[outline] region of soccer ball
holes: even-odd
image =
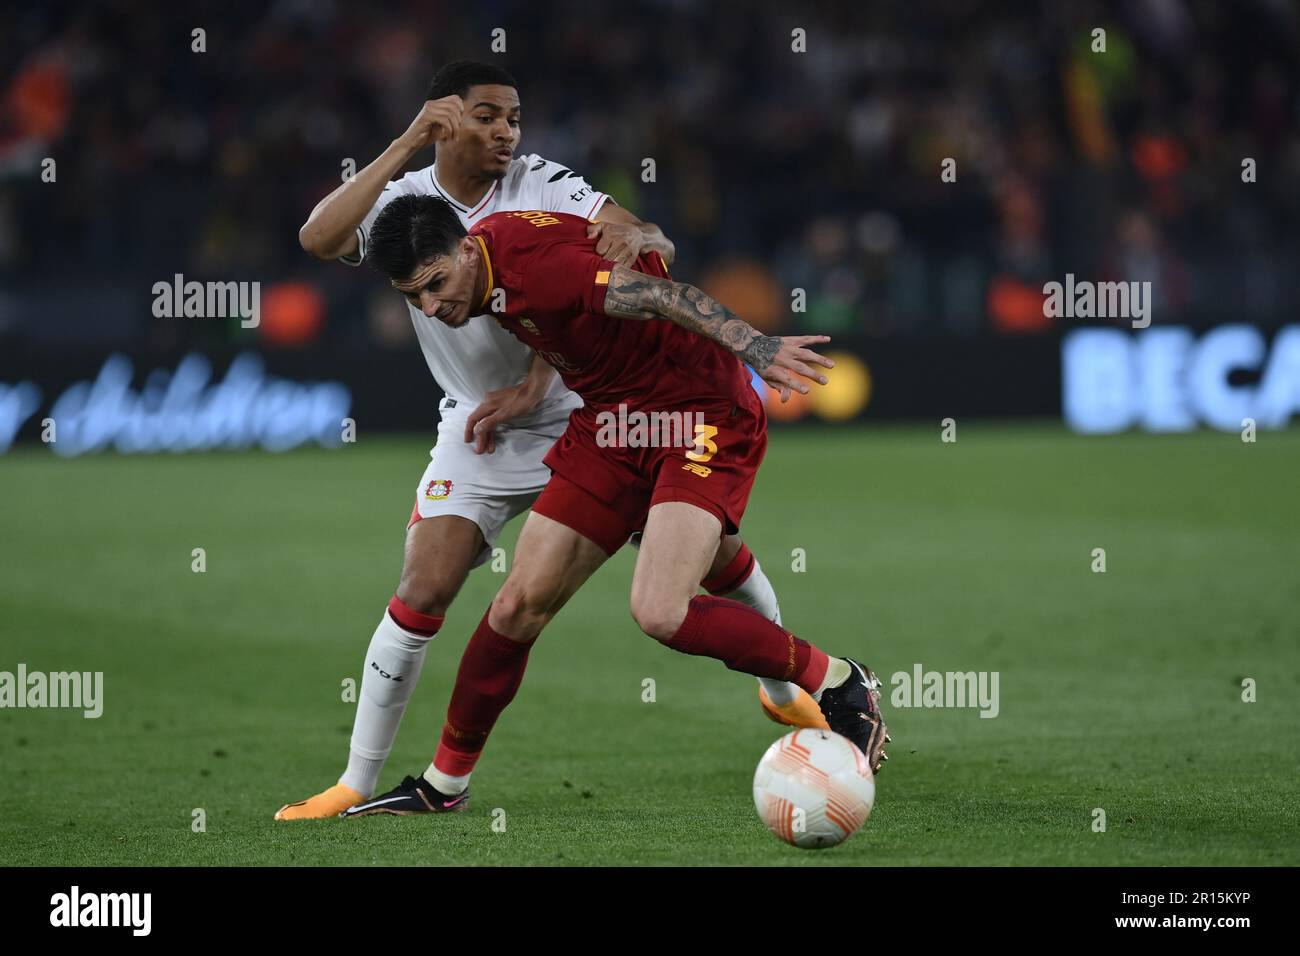
[[[874,777],[864,754],[846,738],[831,731],[805,728],[789,733],[772,744],[759,762],[753,782],[753,795],[759,817],[778,838],[799,848],[823,848],[840,844],[865,823],[873,807],[875,792]]]

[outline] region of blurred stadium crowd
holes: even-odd
[[[339,182],[345,158],[364,166],[408,125],[438,64],[461,56],[496,61],[518,76],[523,107],[523,150],[566,163],[676,240],[676,274],[704,286],[761,326],[842,334],[1030,334],[1047,330],[1040,287],[1069,273],[1098,279],[1154,280],[1157,319],[1203,326],[1244,319],[1271,327],[1300,314],[1300,8],[1289,0],[990,3],[975,2],[767,4],[670,0],[606,4],[397,0],[144,5],[124,2],[31,5],[8,14],[0,45],[0,336],[38,343],[138,344],[162,348],[260,336],[272,343],[409,344],[405,306],[367,271],[313,262],[297,246],[297,229],[313,205]],[[261,280],[264,327],[160,321],[150,315],[151,286],[180,272],[188,279]],[[807,313],[790,314],[790,289],[807,290]],[[506,28],[507,53],[489,52],[493,28]],[[792,28],[807,29],[807,53],[791,52]],[[956,159],[957,182],[940,182],[943,158]],[[1242,183],[1243,158],[1256,160],[1258,182]],[[1093,27],[1106,29],[1106,53],[1091,51]],[[205,29],[206,53],[191,52],[193,28]],[[56,182],[40,181],[44,158],[56,159]],[[656,160],[656,182],[641,182],[643,158]]]

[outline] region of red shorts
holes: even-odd
[[[689,410],[686,446],[603,444],[597,438],[604,433],[590,409],[580,409],[572,415],[568,428],[543,459],[554,475],[531,509],[576,531],[613,555],[632,532],[643,530],[650,507],[661,502],[678,501],[692,504],[718,517],[724,535],[737,533],[766,445],[766,419],[762,404],[753,390],[748,387],[735,403],[693,404]]]

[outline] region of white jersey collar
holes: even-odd
[[[447,201],[460,214],[468,218],[472,218],[479,214],[495,196],[499,185],[499,181],[494,181],[484,197],[472,208],[468,207],[453,196],[441,183],[436,176],[435,166],[431,165],[428,169],[430,180],[436,193]]]

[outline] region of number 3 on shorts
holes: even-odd
[[[709,461],[717,451],[717,446],[711,439],[718,434],[718,427],[707,425],[701,423],[694,426],[695,445],[693,449],[686,452],[685,457],[692,461],[701,463]]]

